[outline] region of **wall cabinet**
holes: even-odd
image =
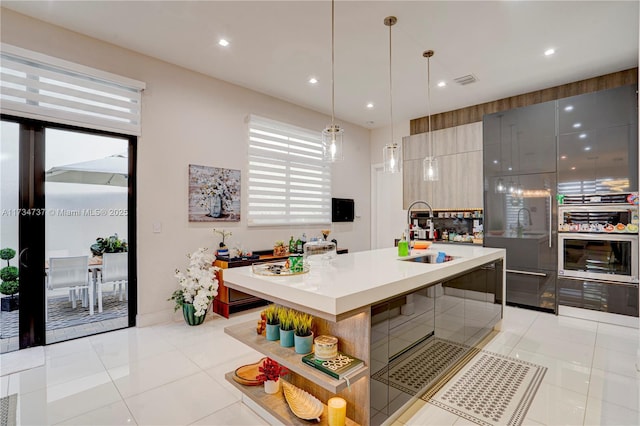
[[[483,122],[484,172],[486,176],[505,176],[521,174],[556,172],[556,131],[555,127],[556,101],[552,101],[483,116]]]
[[[432,183],[423,181],[422,170],[422,160],[431,153],[427,132],[403,138],[403,208],[407,208],[414,200],[426,200],[433,208],[442,209],[465,209],[482,208],[482,123],[478,122],[456,127],[433,131],[433,154],[438,158],[440,179]]]
[[[636,85],[566,98],[558,101],[559,154],[558,169],[559,192],[566,195],[638,191],[637,175],[638,163],[638,117]]]

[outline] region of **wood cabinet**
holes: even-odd
[[[482,180],[482,123],[478,122],[450,128],[439,130],[433,132],[433,153],[437,157],[439,165],[439,180],[434,182],[427,182],[423,180],[422,169],[422,161],[430,152],[428,133],[423,133],[403,138],[403,208],[407,208],[410,203],[416,200],[426,200],[433,208],[442,209],[475,209],[482,208],[483,191]]]

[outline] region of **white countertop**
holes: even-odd
[[[397,247],[344,254],[339,255],[327,265],[312,265],[309,273],[291,276],[265,276],[253,274],[251,266],[225,269],[223,275],[226,286],[278,303],[288,302],[289,306],[306,308],[329,319],[334,319],[338,316],[376,303],[394,296],[417,289],[426,285],[441,282],[450,277],[482,265],[505,257],[506,251],[502,249],[446,244],[433,244],[427,253],[436,253],[440,251],[455,257],[452,261],[436,264],[401,261],[397,254]],[[422,251],[408,257],[416,257],[426,252]]]

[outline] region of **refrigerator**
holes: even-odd
[[[506,248],[506,304],[548,312],[557,313],[556,283],[557,279],[557,253],[556,174],[552,173],[536,173],[532,174],[486,177],[485,202],[485,226],[484,247]]]

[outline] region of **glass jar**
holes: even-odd
[[[304,245],[304,261],[309,264],[318,263],[323,264],[321,263],[329,262],[337,256],[336,244],[330,241],[312,241]]]

